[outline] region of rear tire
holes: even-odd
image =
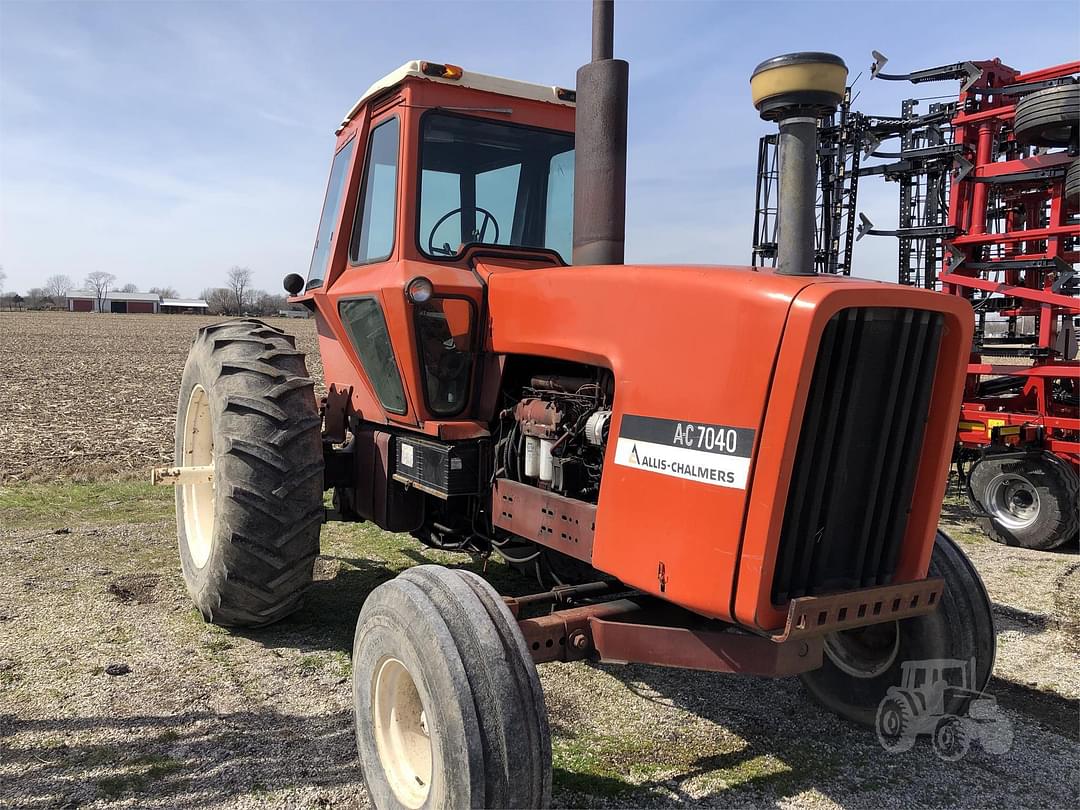
[[[1021,144],[1049,147],[1067,147],[1076,145],[1080,126],[1080,84],[1066,84],[1043,89],[1024,96],[1016,104],[1013,129],[1016,138]]]
[[[990,600],[975,569],[952,540],[938,530],[927,576],[945,578],[945,591],[936,610],[928,614],[891,623],[896,633],[895,645],[875,643],[867,649],[882,651],[883,658],[867,660],[862,672],[855,666],[858,656],[845,659],[830,651],[830,646],[859,650],[858,634],[867,630],[879,632],[878,625],[830,634],[822,667],[799,677],[815,702],[845,718],[867,726],[874,726],[878,710],[891,687],[901,685],[901,664],[906,661],[944,659],[975,660],[974,682],[968,686],[976,694],[983,690],[992,672],[996,646]],[[972,697],[953,695],[946,703],[945,712],[963,716]]]
[[[483,580],[469,573],[423,564],[376,588],[365,602],[358,619],[353,650],[353,690],[358,752],[365,781],[376,808],[527,808],[548,806],[551,792],[551,745],[543,694],[535,668],[517,624],[496,592]],[[389,665],[398,680],[407,675],[406,699],[398,700],[380,683]]]
[[[1078,492],[1080,480],[1071,468],[1045,452],[1039,451],[1020,456],[1003,457],[985,456],[974,465],[969,473],[970,492],[984,516],[980,520],[988,536],[997,543],[1041,550],[1053,549],[1076,538],[1080,521],[1078,514]]]
[[[295,349],[294,338],[255,319],[237,319],[203,327],[197,334],[183,372],[178,407],[175,448],[177,466],[214,466],[213,483],[176,486],[177,525],[182,569],[188,591],[206,621],[226,626],[261,626],[280,620],[297,609],[311,581],[322,520],[323,466],[321,424],[303,354]]]

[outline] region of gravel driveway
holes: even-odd
[[[188,602],[178,569],[170,501],[159,491],[131,483],[90,486],[46,485],[0,489],[0,548],[9,562],[0,573],[0,806],[9,807],[366,807],[368,801],[356,766],[351,730],[349,647],[353,624],[365,592],[406,566],[423,561],[464,564],[468,559],[421,550],[413,541],[364,526],[327,525],[310,605],[288,621],[259,632],[232,634],[204,625]],[[904,755],[886,755],[872,733],[843,722],[811,705],[795,679],[771,680],[640,667],[547,664],[540,668],[554,731],[555,803],[559,806],[620,807],[681,805],[814,807],[949,806],[1014,808],[1075,806],[1078,794],[1077,554],[1039,554],[1001,547],[981,538],[970,525],[956,523],[953,530],[981,570],[996,604],[1000,649],[992,690],[1014,728],[1016,742],[1006,755],[992,756],[976,748],[958,763],[942,763],[925,741]],[[531,587],[498,565],[490,571],[510,592]],[[143,517],[133,521],[119,507],[126,502]]]

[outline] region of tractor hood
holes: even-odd
[[[942,369],[963,365],[970,342],[971,314],[967,303],[931,292],[844,277],[778,275],[769,268],[617,265],[522,269],[480,262],[476,269],[486,278],[492,352],[549,357],[607,368],[614,373],[615,395],[596,519],[596,534],[618,537],[593,547],[593,564],[624,582],[704,614],[766,628],[782,626],[784,617],[773,610],[767,593],[735,583],[768,582],[778,533],[808,391],[826,324],[840,311],[849,308],[898,308],[942,311],[947,320]],[[939,399],[925,445],[934,449],[916,493],[916,500],[941,493],[963,376],[946,374],[949,384],[935,390]],[[897,571],[899,581],[922,578],[928,559],[902,559]],[[915,512],[908,531],[929,537],[935,529]],[[911,548],[929,548],[929,543],[911,543]]]

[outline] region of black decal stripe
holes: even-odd
[[[724,455],[750,458],[753,445],[755,431],[752,429],[690,421],[673,420],[627,414],[622,417],[619,436],[624,438]],[[726,444],[721,440],[720,431],[734,431],[736,436],[735,452],[729,452]],[[703,434],[711,435],[715,442],[713,447],[708,447],[707,442],[698,443]],[[676,442],[676,437],[679,433],[690,436],[691,442],[687,444]],[[714,432],[707,434],[709,429]]]

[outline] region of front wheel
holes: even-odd
[[[353,650],[353,691],[356,739],[365,782],[376,808],[452,810],[459,808],[537,808],[549,805],[551,788],[551,742],[541,686],[525,641],[506,605],[490,585],[473,574],[432,565],[417,566],[375,589],[366,599],[358,619]]]
[[[983,690],[992,672],[996,646],[990,601],[978,573],[953,541],[939,529],[936,537],[928,574],[945,579],[945,590],[936,610],[926,615],[829,634],[825,640],[823,666],[800,676],[803,686],[819,704],[845,718],[867,726],[874,726],[879,709],[887,698],[889,688],[902,684],[902,665],[906,662],[975,662],[971,683],[962,685],[974,695]],[[947,713],[963,715],[971,698],[954,689],[955,695],[946,700]]]

